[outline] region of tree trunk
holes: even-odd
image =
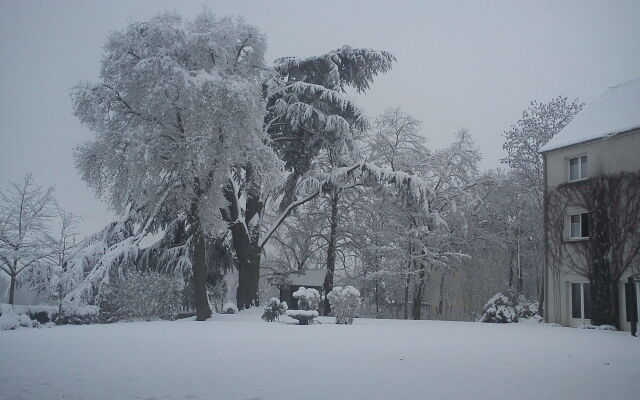
[[[55,322],[57,325],[61,324],[62,318],[62,307],[63,301],[61,298],[60,301],[58,303],[58,314]]]
[[[232,237],[232,244],[236,258],[239,275],[239,279],[236,297],[238,309],[244,309],[259,305],[259,286],[261,254],[262,250],[259,244],[259,239],[262,209],[264,205],[260,197],[260,179],[254,173],[252,167],[248,166],[245,169],[246,186],[243,193],[246,197],[244,215],[239,214],[240,206],[238,202],[241,193],[235,193],[232,183],[224,187],[225,198],[229,201],[229,208],[221,210],[223,218],[228,222]]]
[[[332,194],[331,201],[330,232],[327,253],[327,259],[326,263],[327,267],[327,274],[325,278],[324,285],[325,300],[324,301],[324,315],[328,316],[331,310],[328,295],[333,288],[333,280],[335,268],[336,252],[336,242],[338,222],[338,207],[339,193],[335,189]]]
[[[443,314],[444,298],[444,285],[445,281],[446,273],[444,270],[441,275],[439,290],[439,298],[438,309],[437,311],[440,318],[442,318]]]
[[[404,312],[403,316],[406,321],[408,318],[408,306],[409,292],[410,278],[411,276],[408,272],[406,279],[406,281],[404,289]]]
[[[253,306],[259,306],[259,290],[260,268],[259,270],[261,255],[260,249],[250,246],[244,254],[247,254],[242,260],[238,259],[239,284],[238,284],[236,300],[239,309],[247,309]]]
[[[538,309],[538,313],[541,317],[545,317],[544,312],[544,304],[545,298],[544,293],[545,289],[544,286],[544,281],[543,281],[538,292],[538,305],[539,303]]]
[[[521,258],[520,237],[520,232],[518,228],[517,239],[516,238],[517,257],[517,272],[518,276],[517,289],[517,293],[518,295],[522,294],[523,286],[523,278]]]
[[[376,278],[375,285],[375,296],[376,314],[376,318],[380,317],[379,316],[379,284],[377,279]]]
[[[14,300],[16,283],[16,277],[15,275],[11,275],[10,278],[10,283],[9,300],[9,304],[13,305],[14,304]]]
[[[193,238],[194,242],[194,249],[192,269],[193,270],[194,300],[196,311],[196,321],[203,321],[211,317],[211,311],[209,306],[206,288],[207,271],[206,260],[206,248],[204,234],[198,222],[196,225]]]
[[[416,282],[416,289],[414,293],[413,305],[412,312],[412,318],[415,320],[421,320],[421,305],[423,301],[424,295],[424,288],[426,284],[427,277],[426,270],[426,266],[424,262],[420,262],[420,269],[418,274],[418,278]]]

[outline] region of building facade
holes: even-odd
[[[636,187],[627,188],[621,193],[599,193],[589,184],[600,177],[600,182],[607,182],[608,177],[640,174],[640,79],[612,88],[593,103],[586,107],[541,150],[544,162],[545,208],[545,284],[544,313],[546,321],[574,327],[591,323],[591,289],[592,259],[583,249],[592,249],[597,236],[594,232],[593,221],[594,204],[603,203],[597,196],[617,205],[638,204]],[[630,330],[631,310],[640,308],[640,296],[633,296],[629,289],[635,288],[635,293],[640,293],[640,283],[628,284],[628,277],[640,273],[640,256],[634,256],[627,250],[623,250],[625,260],[632,260],[616,280],[616,286],[611,295],[617,303],[618,314],[616,324],[620,329]],[[637,221],[634,208],[617,207],[628,221]],[[627,237],[640,238],[640,226],[635,226]],[[635,245],[630,239],[627,247],[633,249]],[[562,196],[558,193],[580,194]]]

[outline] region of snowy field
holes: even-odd
[[[296,326],[292,320],[270,323],[263,322],[256,313],[247,312],[239,315],[216,315],[212,321],[141,322],[85,326],[65,326],[0,332],[0,399],[215,399],[484,399],[640,399],[640,340],[624,333],[521,324],[501,325],[455,322],[356,319],[353,326],[334,325],[333,318],[320,318],[322,324]]]

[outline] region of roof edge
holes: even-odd
[[[538,151],[539,154],[543,154],[572,147],[577,146],[583,145],[605,139],[611,138],[620,135],[638,133],[640,133],[640,126],[622,131],[615,132],[607,134],[597,137],[574,143],[552,148],[553,149],[541,150]]]

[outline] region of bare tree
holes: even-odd
[[[10,278],[9,304],[13,304],[18,276],[47,258],[51,257],[49,221],[52,215],[54,202],[52,186],[47,188],[34,184],[32,175],[28,174],[24,178],[22,183],[11,183],[7,188],[0,190],[0,270],[4,271]]]

